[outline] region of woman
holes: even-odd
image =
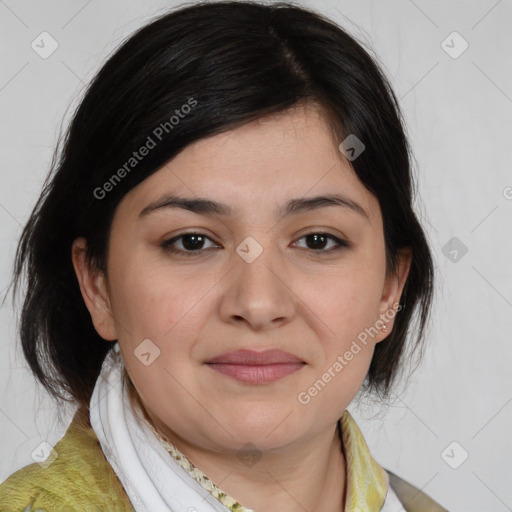
[[[157,18],[134,34],[111,56],[90,85],[71,122],[61,154],[22,235],[16,259],[14,293],[25,269],[29,280],[21,317],[21,342],[32,371],[53,396],[79,406],[70,427],[44,463],[27,466],[10,476],[0,487],[0,504],[3,511],[37,510],[182,511],[268,510],[333,512],[350,511],[444,510],[435,501],[380,466],[373,458],[347,407],[360,389],[386,398],[401,366],[414,315],[418,312],[419,326],[413,348],[421,345],[433,294],[433,264],[426,238],[413,210],[409,149],[397,101],[383,73],[364,49],[341,28],[316,13],[288,4],[261,5],[248,2],[218,2],[190,5]]]

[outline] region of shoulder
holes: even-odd
[[[449,512],[436,502],[425,493],[408,482],[390,471],[386,469],[389,479],[389,483],[391,488],[397,496],[406,512]]]
[[[50,512],[80,512],[84,510],[92,510],[91,505],[96,505],[95,510],[106,510],[118,512],[134,512],[130,502],[122,486],[110,465],[104,456],[97,438],[85,417],[83,411],[78,411],[63,437],[54,447],[52,453],[44,464],[34,463],[22,468],[11,475],[0,486],[0,511],[5,512],[34,512],[38,509]]]

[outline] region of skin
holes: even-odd
[[[73,243],[72,258],[82,294],[96,329],[105,340],[118,340],[125,365],[144,409],[154,426],[224,491],[257,512],[269,510],[335,512],[345,509],[346,460],[336,429],[337,422],[358,391],[366,376],[376,343],[384,341],[394,323],[387,320],[388,330],[378,333],[306,406],[297,399],[298,392],[307,390],[347,350],[360,332],[371,326],[399,300],[410,267],[411,251],[400,252],[398,274],[386,277],[383,225],[378,200],[365,188],[340,150],[321,112],[309,105],[256,120],[237,129],[195,142],[127,194],[118,206],[112,224],[106,275],[86,265],[86,239],[80,238]],[[205,362],[217,355],[241,348],[264,349],[277,348],[293,353],[306,363],[301,370],[264,386],[241,383],[212,370]],[[234,216],[207,216],[175,208],[162,208],[137,218],[143,208],[169,193],[190,197],[203,197],[231,205]],[[329,206],[276,219],[276,212],[288,199],[340,193],[358,203],[369,214],[367,218],[341,206]],[[185,231],[202,233],[207,237],[192,256],[172,254],[160,245]],[[262,254],[249,264],[235,250],[250,235],[264,248]],[[149,339],[160,349],[160,355],[147,367],[133,353],[144,339]],[[261,453],[261,459],[249,468],[236,454],[247,443],[253,443]],[[338,244],[331,239],[315,244],[308,233],[328,233],[348,242],[350,246],[331,251]],[[172,246],[184,250],[192,245],[181,237]]]

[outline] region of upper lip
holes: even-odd
[[[205,362],[208,363],[220,363],[254,365],[261,365],[285,363],[303,363],[305,362],[293,354],[277,349],[271,349],[263,351],[258,351],[247,349],[241,349],[235,351],[224,353]]]

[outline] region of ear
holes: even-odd
[[[376,327],[379,329],[379,333],[375,336],[375,343],[384,340],[389,334],[393,328],[395,317],[398,312],[397,307],[408,276],[412,259],[412,250],[409,246],[398,250],[397,259],[397,267],[396,272],[386,277],[379,309],[379,319],[376,323]],[[388,327],[384,330],[380,330],[383,325]]]
[[[89,311],[94,326],[99,335],[106,340],[117,340],[117,335],[114,322],[113,314],[106,279],[103,273],[96,269],[91,268],[86,260],[87,240],[82,237],[73,241],[72,248],[72,261],[79,284],[82,296],[86,306]]]

